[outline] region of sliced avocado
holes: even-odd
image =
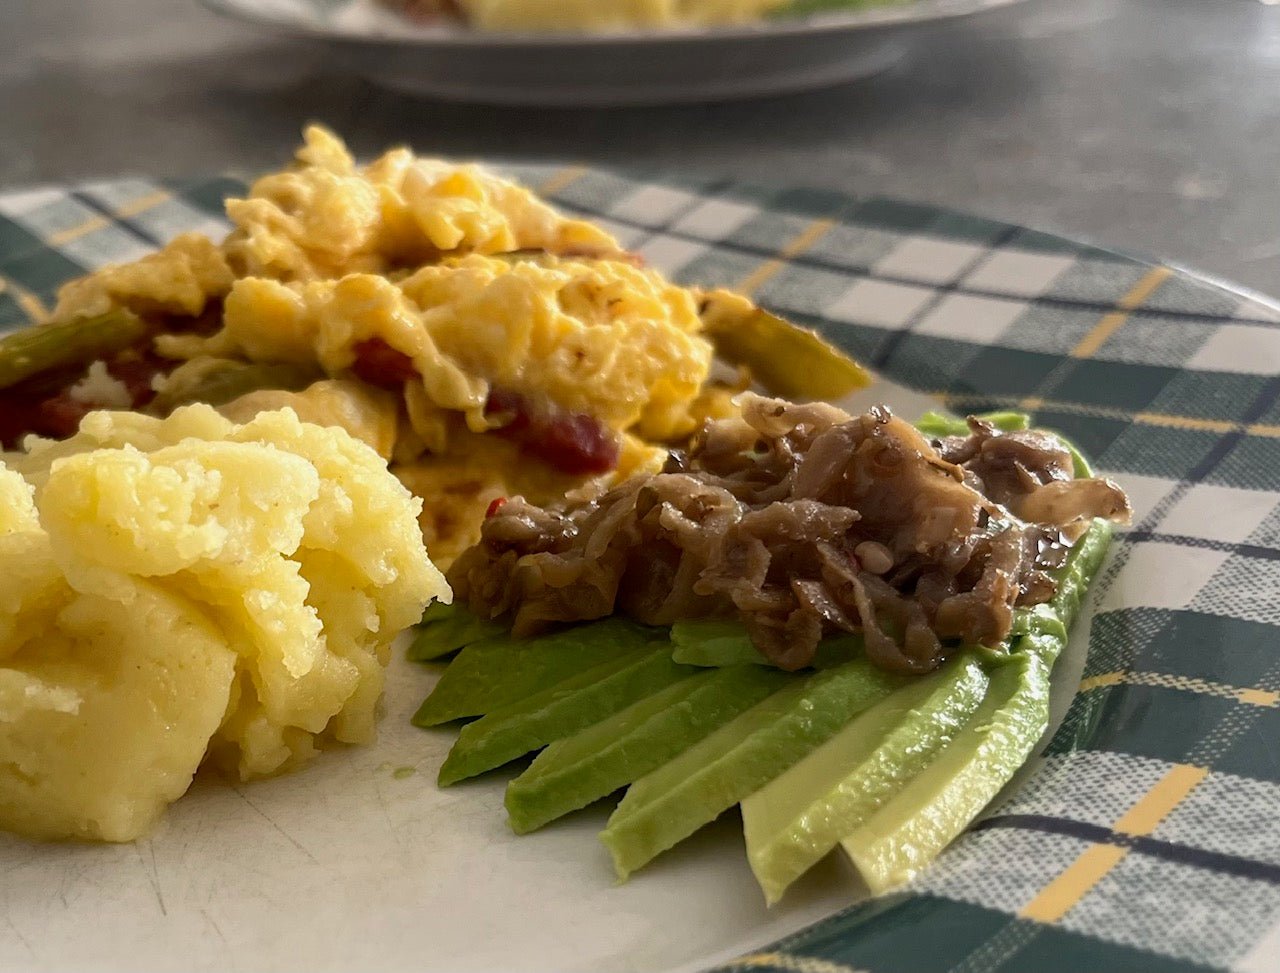
[[[1105,520],[1095,519],[1086,533],[1078,539],[1069,552],[1066,562],[1057,574],[1057,589],[1050,603],[1067,629],[1073,624],[1090,586],[1106,555],[1114,530],[1113,524]]]
[[[966,420],[931,411],[924,414],[916,421],[915,426],[923,434],[930,437],[963,436],[970,432]],[[1026,414],[1009,411],[998,411],[982,414],[976,417],[990,423],[1002,432],[1022,431],[1030,428],[1030,418]],[[1093,477],[1092,467],[1077,447],[1064,436],[1054,433],[1063,444],[1073,460],[1073,474],[1076,479]]]
[[[512,781],[506,792],[506,804],[512,827],[518,833],[528,833],[571,811],[581,808],[648,774],[781,687],[793,677],[778,670],[755,666],[735,666],[701,671],[638,702],[571,737],[559,740],[547,747],[523,774]]]
[[[743,664],[765,665],[766,661],[754,647],[742,623],[735,619],[689,619],[676,621],[671,627],[672,657],[678,663],[706,667],[720,667]]]
[[[970,430],[966,419],[950,417],[942,413],[931,411],[920,416],[914,425],[922,434],[932,437],[967,436]],[[1009,411],[998,411],[981,414],[976,417],[1003,432],[1020,431],[1028,429],[1030,425],[1030,417],[1024,413]]]
[[[459,611],[463,610],[461,605],[457,601],[448,603],[438,601],[434,601],[426,607],[418,624],[425,625],[451,617]]]
[[[475,642],[495,637],[504,632],[505,626],[497,622],[483,618],[460,606],[454,605],[441,606],[437,604],[429,607],[425,613],[407,653],[407,657],[412,661],[424,662],[440,658]]]
[[[741,802],[748,859],[769,904],[775,903],[788,886],[894,796],[933,761],[937,754],[961,732],[981,703],[990,681],[976,655],[966,652],[950,660],[939,672],[916,679],[860,715],[807,756]]]
[[[690,619],[675,622],[671,628],[672,656],[677,663],[705,667],[720,667],[739,664],[772,665],[753,645],[745,627],[737,619]],[[826,638],[819,643],[812,668],[828,668],[846,663],[860,655],[864,649],[861,636],[841,635]]]
[[[673,663],[669,643],[662,642],[595,666],[550,688],[494,710],[464,727],[439,772],[438,782],[444,787],[497,767],[583,729],[697,672],[694,668]]]
[[[993,671],[989,693],[969,723],[924,771],[916,776],[890,800],[841,839],[841,845],[875,894],[911,878],[918,871],[930,863],[968,824],[984,808],[1024,762],[1048,723],[1049,667],[1035,651],[1018,651]]]
[[[633,783],[600,837],[611,852],[619,878],[625,877],[759,789],[833,735],[853,717],[906,683],[907,677],[891,675],[861,658],[845,665],[798,678],[663,765]]]
[[[1005,644],[1012,644],[1021,636],[1031,634],[1039,634],[1066,640],[1067,630],[1058,612],[1052,605],[1047,603],[1015,610],[1009,637]]]
[[[599,622],[577,626],[534,639],[516,640],[503,636],[470,644],[457,655],[411,721],[419,727],[433,726],[458,718],[478,716],[515,702],[569,679],[586,669],[647,646],[656,631],[621,618],[612,618]]]

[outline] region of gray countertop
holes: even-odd
[[[364,154],[398,141],[438,154],[634,164],[928,201],[1179,261],[1273,294],[1280,289],[1280,8],[1246,0],[1042,0],[922,34],[909,58],[883,74],[853,85],[812,93],[730,104],[639,109],[538,111],[439,104],[396,95],[339,69],[327,49],[220,19],[189,0],[4,0],[0,5],[0,187],[131,173],[159,176],[273,168],[288,156],[305,120],[327,121]]]

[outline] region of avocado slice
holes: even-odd
[[[923,414],[915,423],[916,428],[925,435],[930,437],[963,436],[970,432],[966,420],[931,411]],[[978,415],[979,419],[988,422],[1002,432],[1020,431],[1030,428],[1030,417],[1023,413],[1008,411],[997,411]],[[1072,457],[1074,478],[1085,478],[1093,476],[1092,467],[1077,447],[1064,436],[1056,434]]]
[[[609,794],[663,765],[693,744],[786,684],[793,676],[777,669],[744,665],[701,671],[644,699],[573,736],[553,742],[534,761],[532,765],[508,786],[505,801],[513,831],[524,834]]]
[[[756,650],[744,625],[738,619],[690,619],[676,621],[671,627],[672,657],[678,663],[703,667],[720,667],[741,664],[774,665]],[[864,647],[861,635],[840,635],[823,639],[818,646],[812,667],[821,669],[843,664],[861,655]]]
[[[891,675],[861,658],[844,665],[796,679],[657,769],[633,783],[600,837],[611,852],[618,876],[623,879],[663,851],[670,848],[773,779],[834,734],[853,717],[906,683],[907,677]]]
[[[1065,647],[1067,629],[1074,623],[1092,582],[1106,556],[1115,528],[1108,520],[1096,519],[1085,534],[1078,539],[1069,552],[1067,559],[1057,576],[1057,589],[1050,603],[1063,625],[1062,643]]]
[[[870,817],[934,760],[935,756],[962,731],[981,703],[990,682],[976,652],[963,652],[930,676],[920,677],[852,720],[845,728],[741,803],[749,863],[770,905],[778,900],[787,887],[839,843],[842,837]]]
[[[735,619],[711,619],[680,619],[671,626],[672,657],[677,663],[705,667],[721,667],[743,664],[766,665],[766,660],[755,648],[741,622]]]
[[[962,418],[956,418],[934,411],[923,413],[915,423],[916,428],[923,434],[930,437],[967,436],[970,431],[967,420]],[[997,411],[978,415],[977,418],[989,423],[1001,432],[1024,431],[1030,427],[1030,417],[1025,413],[1010,411]]]
[[[840,842],[875,894],[906,880],[933,860],[993,798],[1024,763],[1048,724],[1050,670],[1066,644],[1068,630],[1108,549],[1114,527],[1109,522],[1097,519],[1073,547],[1058,575],[1058,589],[1052,602],[1018,614],[1009,654],[994,670],[988,695],[971,722],[933,763],[888,803]]]
[[[505,626],[497,622],[483,618],[458,605],[442,605],[438,603],[428,607],[407,652],[407,657],[412,661],[424,662],[440,658],[472,643],[497,636],[505,631]]]
[[[437,782],[444,787],[497,767],[559,739],[565,738],[652,694],[688,677],[698,670],[672,662],[669,643],[661,642],[598,665],[543,691],[489,712],[482,718],[464,726],[440,770]]]
[[[411,721],[419,727],[429,727],[460,718],[478,716],[545,690],[590,668],[646,646],[654,638],[655,630],[617,617],[589,624],[576,626],[525,641],[503,636],[472,643],[459,652]]]
[[[875,894],[909,879],[931,862],[982,810],[1024,762],[1048,723],[1049,666],[1039,652],[1022,645],[1009,662],[994,669],[989,693],[968,724],[932,763],[879,809],[842,838],[841,845]]]

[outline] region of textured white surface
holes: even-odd
[[[866,893],[844,860],[830,855],[769,911],[747,865],[736,810],[618,886],[607,853],[596,837],[613,805],[606,802],[521,838],[508,829],[502,802],[507,770],[441,791],[433,779],[455,735],[454,729],[419,730],[408,720],[433,683],[436,670],[406,662],[399,648],[391,665],[379,741],[374,746],[329,752],[298,774],[234,788],[201,780],[150,837],[131,846],[39,845],[0,834],[0,970],[307,970],[411,970],[422,973],[563,971],[567,973],[636,973],[698,970],[775,940],[833,913]],[[912,418],[937,404],[920,394],[883,381],[841,403],[855,411],[882,401]],[[1078,682],[1089,630],[1085,616],[1055,673],[1054,727]]]
[[[857,892],[837,860],[828,861],[781,907],[767,912],[742,854],[740,828],[734,815],[618,887],[607,854],[594,835],[604,824],[605,810],[596,808],[519,839],[508,830],[502,805],[504,772],[441,791],[433,778],[455,733],[418,730],[407,721],[435,677],[398,657],[392,667],[381,737],[374,746],[329,753],[299,774],[235,788],[199,782],[151,837],[131,846],[39,845],[0,835],[0,967],[11,970],[302,970],[529,971],[558,970],[596,973],[694,968],[771,940],[833,912]],[[411,777],[395,776],[402,767],[416,767]]]

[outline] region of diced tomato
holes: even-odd
[[[590,416],[553,410],[542,414],[530,409],[525,398],[517,393],[495,389],[490,394],[485,407],[486,415],[502,417],[508,421],[494,432],[518,443],[524,453],[545,463],[558,471],[572,475],[587,475],[607,472],[617,466],[620,450],[617,438],[598,420]]]
[[[507,497],[497,497],[491,501],[486,510],[485,519],[488,519],[496,515],[498,512],[508,501]]]
[[[17,448],[23,437],[30,433],[40,431],[41,419],[39,410],[41,403],[18,393],[7,391],[0,394],[0,445],[7,449]]]
[[[71,396],[70,389],[84,377],[84,369],[39,376],[0,393],[0,443],[6,448],[16,448],[25,436],[32,433],[55,439],[67,438],[78,430],[81,419],[90,412],[103,407],[103,403],[81,402]],[[149,352],[127,350],[107,361],[107,371],[111,376],[124,384],[130,398],[130,407],[136,409],[146,406],[156,396],[151,384],[155,376],[174,364]]]
[[[40,403],[38,411],[41,426],[34,430],[44,436],[59,439],[70,437],[78,431],[80,421],[95,408],[94,404],[81,402],[73,398],[67,390]]]
[[[155,396],[153,381],[156,375],[166,371],[173,367],[174,363],[149,353],[139,355],[121,355],[110,361],[106,367],[111,376],[124,384],[131,398],[132,408],[140,408],[148,404]]]
[[[385,388],[395,388],[419,376],[410,356],[393,348],[381,338],[373,338],[357,343],[354,347],[356,358],[352,368],[357,377],[370,384]]]
[[[616,467],[619,456],[619,446],[617,440],[600,422],[589,416],[578,414],[567,414],[552,419],[543,426],[538,437],[524,444],[526,451],[542,460],[552,467],[573,475],[583,475],[604,473]]]
[[[500,431],[509,436],[529,429],[532,422],[531,416],[523,396],[515,393],[498,389],[490,390],[484,409],[487,418],[500,422]]]

